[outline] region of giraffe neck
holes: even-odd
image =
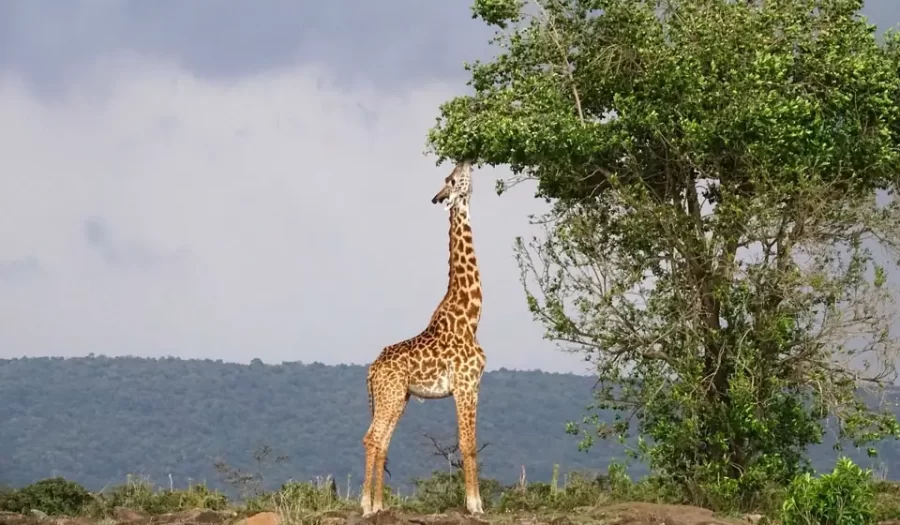
[[[480,274],[474,249],[472,231],[469,220],[469,213],[466,205],[459,208],[453,207],[450,211],[449,247],[449,279],[447,291],[441,304],[433,317],[433,321],[438,317],[442,310],[450,314],[454,317],[463,317],[471,330],[472,336],[476,333],[481,316],[482,306],[482,292]]]

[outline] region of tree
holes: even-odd
[[[589,447],[594,436],[627,438],[636,429],[640,435],[638,451],[655,471],[680,484],[695,501],[747,501],[766,481],[785,483],[807,467],[806,446],[821,441],[827,416],[836,416],[841,438],[859,445],[898,433],[897,420],[860,387],[881,388],[894,380],[897,343],[890,331],[892,297],[878,251],[896,257],[900,239],[900,205],[893,199],[900,162],[900,41],[890,32],[879,45],[873,26],[859,16],[860,0],[539,0],[528,5],[512,0],[477,0],[473,12],[497,29],[498,56],[468,66],[474,93],[445,102],[428,142],[440,161],[465,159],[512,168],[512,183],[536,179],[538,196],[553,204],[544,218],[545,238],[515,243],[528,303],[549,338],[594,360],[599,374],[596,408],[616,411],[613,424],[586,417],[583,445]],[[514,185],[498,180],[499,194]]]
[[[217,459],[214,463],[214,468],[226,483],[237,489],[241,497],[257,497],[265,493],[265,479],[263,471],[270,469],[272,466],[284,463],[290,460],[290,456],[278,454],[273,456],[275,453],[272,447],[266,444],[260,444],[253,453],[253,458],[257,466],[256,472],[251,473],[229,465],[224,459]]]
[[[450,445],[446,445],[442,441],[423,431],[422,436],[429,441],[433,448],[432,452],[434,456],[442,457],[447,462],[447,466],[454,472],[461,471],[463,467],[460,453],[458,440],[454,443]],[[479,453],[491,444],[485,441],[475,452]]]

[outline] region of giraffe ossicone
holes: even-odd
[[[365,477],[361,499],[363,515],[369,516],[383,509],[383,471],[392,434],[412,395],[421,400],[454,397],[456,405],[459,447],[463,460],[467,510],[473,514],[483,514],[483,508],[479,488],[477,468],[476,428],[478,396],[486,359],[485,353],[477,341],[476,334],[482,312],[482,288],[474,247],[468,209],[472,191],[470,162],[460,162],[444,180],[444,185],[432,199],[432,203],[443,203],[450,216],[449,245],[449,280],[445,296],[433,313],[427,327],[414,337],[386,347],[368,368],[367,383],[372,420],[363,440],[366,452]]]

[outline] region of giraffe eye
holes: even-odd
[[[451,179],[450,181],[450,185],[453,186],[455,186],[455,181],[456,183],[455,179]]]

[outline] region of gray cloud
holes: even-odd
[[[0,66],[23,73],[35,89],[52,94],[65,84],[65,79],[111,49],[132,51],[141,54],[174,60],[184,68],[208,78],[232,80],[246,75],[301,63],[327,64],[334,74],[330,80],[345,86],[355,82],[370,83],[382,89],[408,89],[432,78],[464,79],[463,62],[489,56],[490,28],[471,18],[470,1],[426,2],[415,0],[395,0],[375,3],[358,0],[333,0],[326,2],[298,2],[294,0],[195,0],[190,2],[127,0],[71,0],[63,3],[50,0],[13,0],[0,3]]]
[[[0,282],[17,282],[41,273],[41,268],[37,259],[33,256],[25,256],[20,258],[5,260],[0,260]]]
[[[145,244],[134,240],[116,238],[105,220],[91,217],[83,221],[84,238],[89,247],[95,251],[110,267],[126,270],[156,270],[167,264],[179,264],[187,254],[183,248],[178,248],[169,253],[158,253]]]

